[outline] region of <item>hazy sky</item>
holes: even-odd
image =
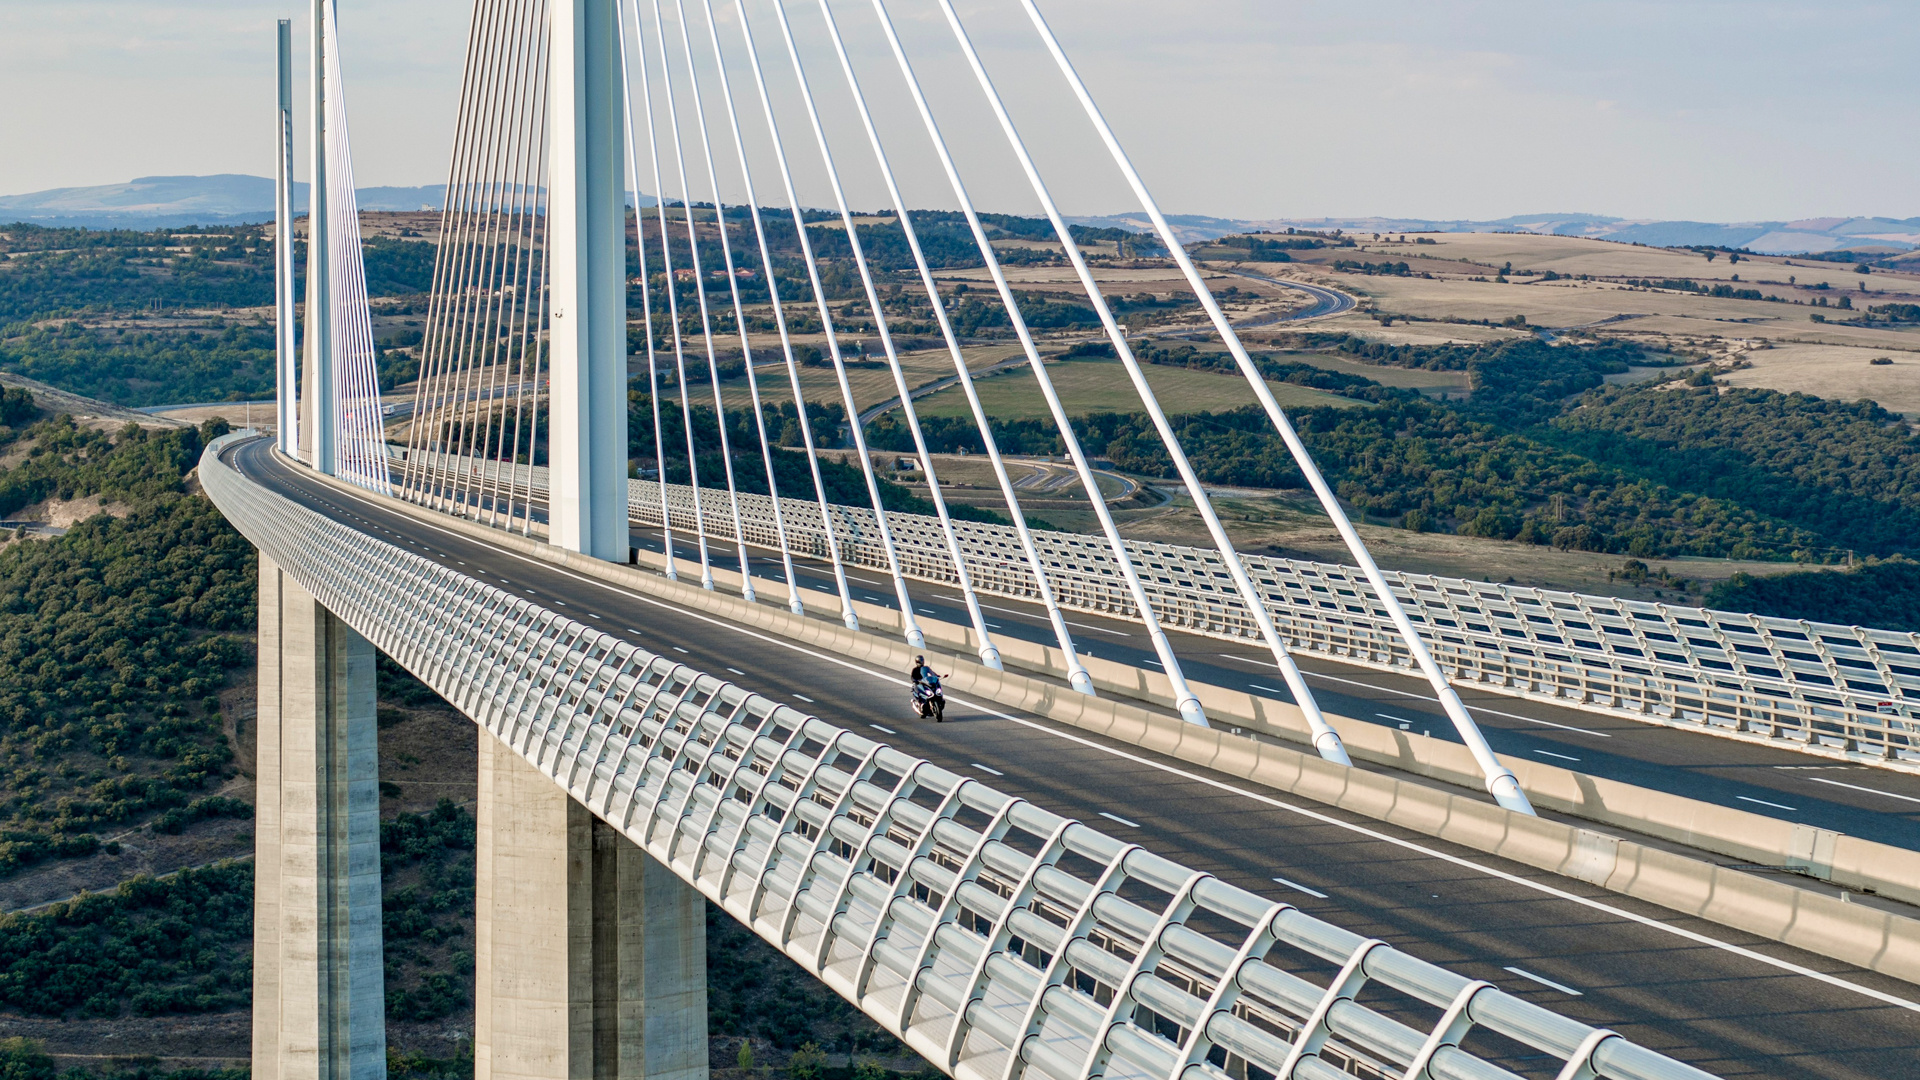
[[[1485,218],[1546,210],[1727,221],[1825,215],[1919,216],[1920,23],[1912,2],[1817,2],[1809,0],[1039,0],[1165,209],[1240,217],[1354,215]],[[0,0],[0,194],[121,181],[143,174],[270,173],[274,19],[296,16],[296,50],[305,49],[306,7],[241,0]],[[360,183],[412,185],[444,181],[470,10],[462,0],[340,0],[344,65]],[[960,0],[958,5],[1068,213],[1099,213],[1134,207],[1013,0]],[[930,0],[888,0],[986,208],[1030,213],[1034,208]],[[870,0],[833,0],[912,204],[947,205],[942,182],[875,28]],[[788,0],[814,87],[838,116],[831,134],[857,204],[885,202],[857,128],[844,118],[845,86],[825,44],[816,0]],[[816,156],[789,93],[782,93],[783,133],[803,168],[803,199],[825,205]],[[776,92],[792,84],[768,0],[746,0]],[[722,44],[738,53],[735,0],[720,0]],[[766,145],[748,124],[758,171]],[[704,72],[709,108],[717,108],[717,84]],[[704,60],[704,22],[695,16],[695,43]],[[756,174],[763,196],[774,187],[772,173]],[[735,93],[751,98],[737,67]]]

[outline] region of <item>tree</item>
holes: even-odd
[[[17,427],[37,414],[37,408],[29,391],[22,389],[0,389],[0,426]]]
[[[56,1074],[55,1060],[43,1050],[39,1043],[20,1037],[14,1037],[0,1040],[0,1080],[53,1080]]]
[[[787,1063],[787,1072],[790,1080],[820,1080],[827,1064],[826,1055],[815,1042],[806,1042],[792,1053]]]

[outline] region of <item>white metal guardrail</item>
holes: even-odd
[[[1920,634],[1792,620],[1390,571],[1399,597],[1451,679],[1494,692],[1901,768],[1920,769]],[[1247,554],[1248,571],[1266,593],[1274,620],[1291,648],[1381,670],[1412,672],[1412,664],[1358,568]],[[1129,550],[1164,623],[1211,637],[1258,640],[1258,631],[1212,549],[1132,541]],[[1132,619],[1134,608],[1100,537],[1058,532],[1034,532],[1061,606]],[[977,590],[1033,600],[1038,592],[1011,527],[955,522]],[[956,581],[943,535],[932,517],[890,512],[888,520],[907,576],[946,584]],[[844,561],[882,569],[888,566],[871,510],[833,507]],[[788,499],[781,503],[788,540],[797,552],[826,557],[817,503]],[[770,498],[742,493],[739,505],[748,544],[778,547]],[[629,502],[633,521],[659,526],[661,501],[657,483],[631,480]],[[668,487],[675,529],[695,528],[690,489]],[[731,510],[709,499],[704,527],[710,536],[732,537]],[[544,491],[545,469],[535,468],[532,487]]]
[[[715,902],[957,1080],[1082,1080],[1095,1076],[1149,1080],[1521,1079],[1502,1059],[1540,1075],[1539,1055],[1552,1055],[1559,1080],[1707,1080],[1709,1074],[1222,881],[580,623],[334,521],[253,484],[218,459],[234,435],[210,445],[199,470],[206,491],[238,529],[342,619]],[[1483,1031],[1508,1057],[1473,1049]]]

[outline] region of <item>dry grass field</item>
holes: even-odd
[[[1731,372],[1720,380],[1728,385],[1759,387],[1849,401],[1869,398],[1888,410],[1920,418],[1920,353],[1821,344],[1789,343],[1767,348],[1750,350],[1740,355],[1754,366]],[[1870,363],[1876,357],[1893,361],[1885,366]]]
[[[1310,305],[1312,301],[1300,292],[1209,265],[1202,268],[1203,280],[1220,301],[1223,309],[1236,325],[1259,324],[1274,321]],[[1135,262],[1131,264],[1093,267],[1094,276],[1109,299],[1148,294],[1160,299],[1193,297],[1187,281],[1171,261]],[[1040,291],[1061,296],[1084,296],[1076,273],[1069,264],[1005,267],[1004,274],[1015,289]],[[951,284],[966,283],[970,289],[992,291],[992,276],[983,268],[938,271],[936,275],[944,291]],[[1175,317],[1162,316],[1154,325],[1154,332],[1184,332],[1203,329],[1207,324],[1197,306]]]
[[[1392,344],[1471,343],[1515,339],[1537,330],[1634,341],[1655,351],[1752,363],[1728,379],[1731,385],[1756,386],[1850,400],[1867,396],[1895,411],[1920,416],[1920,325],[1851,325],[1873,305],[1920,302],[1920,259],[1898,271],[1856,272],[1852,264],[1768,256],[1706,259],[1701,253],[1585,239],[1524,234],[1429,234],[1432,244],[1362,239],[1357,249],[1329,249],[1276,269],[1284,275],[1342,289],[1363,298],[1360,310],[1311,323],[1311,329],[1349,333]],[[1723,297],[1631,285],[1630,281],[1693,281],[1703,288],[1754,289],[1781,302]],[[1413,276],[1366,275],[1332,270],[1334,257],[1357,261],[1408,261]],[[1517,315],[1526,319],[1527,329],[1498,326]],[[1893,365],[1870,366],[1875,357],[1892,357]],[[1506,282],[1496,280],[1510,264]],[[1837,308],[1843,296],[1853,307]]]
[[[1655,578],[1638,585],[1608,576],[1623,565],[1625,556],[1553,549],[1545,546],[1440,533],[1417,533],[1398,528],[1357,523],[1362,538],[1382,566],[1388,569],[1645,599],[1695,603],[1703,590],[1742,571],[1753,574],[1777,573],[1786,568],[1779,563],[1710,559],[1645,559]],[[1215,506],[1238,548],[1348,565],[1353,561],[1327,519],[1305,493],[1286,493],[1267,498],[1216,497]],[[1123,533],[1131,538],[1209,546],[1203,524],[1187,499],[1181,496],[1163,508],[1123,512]],[[1656,579],[1663,568],[1692,587],[1682,594]]]
[[[1653,576],[1637,583],[1615,576],[1627,557],[1441,533],[1422,533],[1361,522],[1356,527],[1379,563],[1386,569],[1678,603],[1696,603],[1707,589],[1739,572],[1760,575],[1786,570],[1780,563],[1719,559],[1644,559]],[[1353,561],[1331,524],[1307,493],[1276,492],[1265,495],[1214,493],[1213,502],[1238,550],[1342,564]],[[1129,538],[1210,548],[1213,544],[1189,497],[1150,491],[1142,498],[1110,502],[1123,534]],[[1075,483],[1042,492],[1018,488],[1023,510],[1062,530],[1098,533],[1097,517],[1077,496],[1081,488]],[[943,458],[937,463],[948,499],[1004,512],[1005,504],[985,462]],[[1110,501],[1124,494],[1110,473],[1098,475]],[[1018,484],[1034,467],[1010,461],[1010,473]],[[1688,587],[1684,592],[1673,583],[1684,580]]]
[[[1050,364],[1048,371],[1068,413],[1075,416],[1102,411],[1124,412],[1141,410],[1140,398],[1118,360],[1078,359]],[[1255,404],[1253,392],[1238,375],[1146,364],[1146,376],[1164,410],[1170,415],[1204,411],[1219,411]],[[985,411],[997,420],[1044,418],[1051,415],[1030,371],[1020,367],[976,383]],[[1283,408],[1319,405],[1352,406],[1352,400],[1307,387],[1269,382],[1269,386]],[[971,416],[966,401],[958,387],[934,393],[916,403],[922,416]]]
[[[846,375],[858,409],[863,410],[898,397],[895,379],[877,350],[862,366],[850,366]],[[764,348],[756,336],[754,373],[764,403],[792,402],[791,378],[776,338]],[[954,376],[951,354],[942,348],[900,353],[901,366],[910,390]],[[845,404],[835,371],[831,366],[803,366],[799,368],[799,382],[807,402]],[[962,349],[970,370],[977,371],[1022,354],[1017,344],[968,345]],[[744,375],[721,381],[722,393],[730,408],[748,404],[749,387]],[[711,403],[711,384],[701,381],[695,389],[694,401]],[[824,336],[795,336],[795,344],[813,344],[825,349]],[[644,360],[635,373],[644,372]]]

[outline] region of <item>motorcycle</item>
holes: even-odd
[[[944,722],[945,699],[939,676],[929,670],[912,689],[911,700],[917,716],[922,719],[931,717],[937,722]]]

